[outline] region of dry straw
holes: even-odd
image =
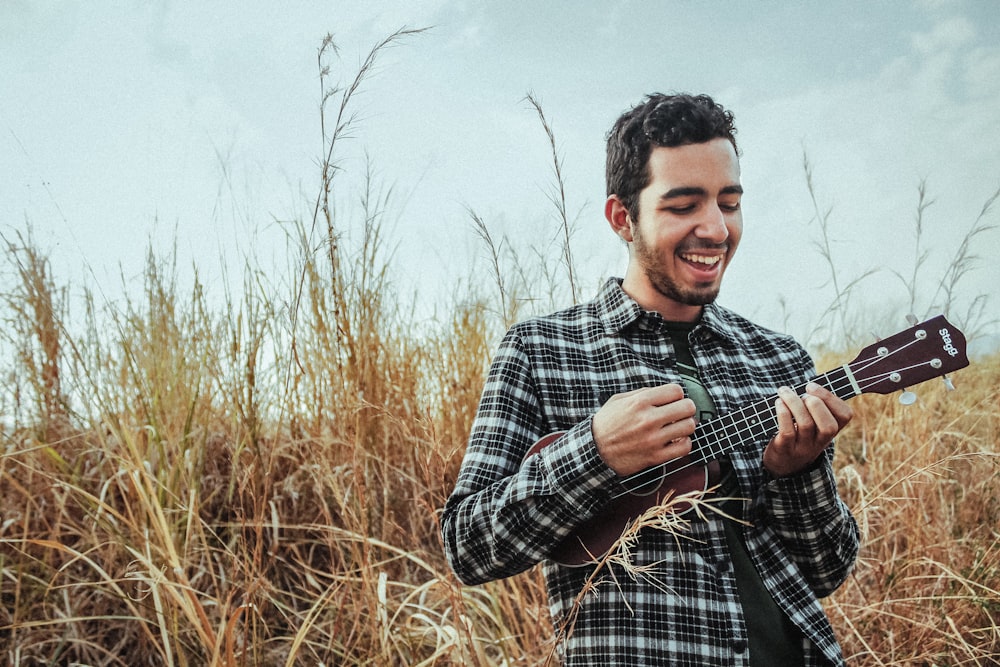
[[[249,263],[240,287],[228,287],[223,307],[213,306],[194,271],[189,288],[178,287],[176,261],[150,251],[141,291],[119,304],[104,303],[85,287],[78,320],[70,317],[67,289],[56,284],[44,253],[27,232],[5,241],[3,372],[0,411],[12,417],[0,427],[0,659],[7,664],[170,665],[538,665],[550,660],[557,633],[548,618],[540,571],[474,588],[463,587],[449,574],[440,545],[438,514],[453,484],[492,348],[506,320],[570,300],[564,278],[549,271],[548,251],[495,243],[484,221],[473,217],[490,250],[500,308],[471,292],[442,316],[440,329],[413,331],[392,282],[382,223],[395,210],[392,190],[379,187],[370,170],[360,177],[361,210],[352,214],[338,204],[332,182],[348,178],[337,159],[337,147],[358,120],[351,102],[382,51],[416,32],[402,29],[374,47],[347,85],[327,87],[337,50],[329,38],[319,50],[324,156],[313,219],[288,224],[288,278]],[[1000,440],[1000,357],[981,360],[955,377],[956,393],[932,386],[906,411],[885,396],[857,399],[858,419],[839,440],[836,467],[842,489],[864,529],[864,551],[851,580],[825,603],[852,665],[996,664],[1000,655],[1000,494],[996,443]],[[529,97],[552,146],[557,184],[553,190],[563,266],[572,272],[571,230],[554,133],[536,98]],[[637,530],[668,529],[683,538],[683,518],[659,513],[641,517],[609,559],[628,572],[628,545]],[[935,296],[956,297],[962,272],[955,269]],[[960,248],[957,261],[969,267],[972,243]],[[990,214],[988,205],[970,236],[978,236]],[[825,241],[832,232],[829,216],[821,213]],[[852,280],[837,292],[839,309]]]

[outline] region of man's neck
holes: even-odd
[[[653,287],[651,283],[643,276],[637,276],[632,272],[628,270],[622,284],[622,289],[646,311],[657,312],[668,322],[696,322],[701,316],[704,307],[700,305],[690,305],[679,302],[664,295]]]

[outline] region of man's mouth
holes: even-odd
[[[712,267],[722,261],[725,255],[722,253],[714,255],[707,255],[683,253],[679,255],[685,261],[697,264],[703,265],[707,268]]]

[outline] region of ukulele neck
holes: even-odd
[[[744,445],[770,439],[778,430],[775,402],[778,398],[777,393],[768,397],[698,425],[692,437],[692,458],[701,463],[706,463],[723,457]],[[849,365],[844,365],[821,375],[809,381],[822,385],[843,400],[847,400],[862,393]],[[806,382],[792,388],[798,395],[805,394]]]

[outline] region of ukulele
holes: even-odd
[[[692,437],[692,450],[688,455],[641,471],[620,480],[623,488],[603,511],[580,525],[551,552],[550,559],[563,565],[580,566],[592,563],[609,552],[630,522],[665,499],[686,493],[706,490],[708,480],[708,464],[747,444],[769,440],[778,430],[774,395],[697,425]],[[863,348],[855,359],[812,380],[845,400],[866,393],[887,394],[902,390],[900,401],[907,406],[915,401],[915,396],[905,388],[939,376],[943,377],[949,389],[954,388],[945,374],[968,366],[965,335],[940,315]],[[534,455],[561,437],[565,432],[555,432],[538,440],[527,453],[525,459]],[[690,509],[691,505],[680,502],[669,510],[681,514]],[[806,390],[804,383],[793,388],[800,395]]]

